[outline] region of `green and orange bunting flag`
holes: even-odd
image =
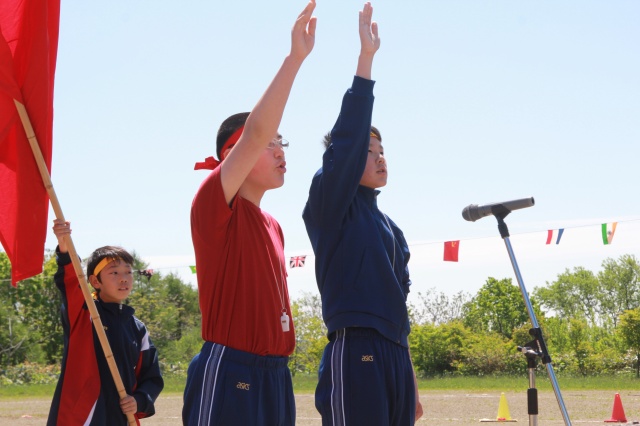
[[[617,224],[617,222],[614,222],[610,224],[604,223],[602,225],[602,240],[604,245],[610,245],[614,236]]]

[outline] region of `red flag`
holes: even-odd
[[[449,261],[458,262],[458,253],[460,240],[456,241],[448,241],[444,243],[444,261]]]
[[[48,196],[31,149],[14,103],[14,99],[24,104],[48,169],[51,169],[54,79],[58,44],[60,0],[0,0],[0,237],[0,241],[12,264],[12,284],[42,272],[48,213]]]

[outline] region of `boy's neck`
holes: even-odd
[[[249,188],[247,184],[243,184],[240,188],[237,195],[257,206],[260,207],[260,203],[263,196],[266,191],[262,190],[253,190]]]

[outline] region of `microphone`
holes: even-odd
[[[464,208],[462,212],[462,216],[465,220],[474,222],[477,220],[489,215],[499,215],[501,214],[505,216],[514,210],[525,208],[533,206],[535,202],[533,197],[520,199],[497,203],[493,203],[480,206],[475,204],[472,204]]]

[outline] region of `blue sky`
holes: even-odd
[[[534,196],[536,205],[507,216],[514,251],[528,290],[552,281],[567,268],[582,266],[597,272],[604,259],[630,253],[640,258],[640,201],[637,196],[640,131],[640,1],[401,1],[381,0],[372,2],[382,41],[372,72],[376,81],[373,123],[381,130],[389,167],[389,182],[379,197],[379,207],[401,227],[412,248],[411,270],[415,293],[434,287],[446,293],[478,290],[488,277],[514,278],[513,270],[492,216],[473,223],[462,220],[461,211],[465,206]],[[74,244],[83,257],[101,245],[116,244],[135,251],[163,275],[173,271],[194,284],[188,265],[194,264],[189,223],[190,202],[206,172],[193,170],[194,163],[213,153],[218,124],[232,113],[251,110],[289,51],[290,28],[304,5],[304,1],[182,2],[117,0],[102,4],[62,2],[58,63],[56,75],[52,179],[66,218],[72,222]],[[334,124],[343,93],[351,83],[359,47],[357,20],[363,1],[318,0],[316,46],[298,75],[279,131],[290,141],[285,187],[266,193],[261,206],[277,218],[284,230],[286,255],[312,254],[301,217],[311,177],[322,161],[321,138]],[[289,291],[294,298],[303,291],[315,292],[312,257],[304,268],[289,270]],[[459,263],[442,262],[443,241],[461,240]],[[600,223],[620,222],[612,245],[601,244]],[[566,228],[561,245],[545,246],[547,229]],[[55,239],[49,231],[47,248],[55,248]]]

